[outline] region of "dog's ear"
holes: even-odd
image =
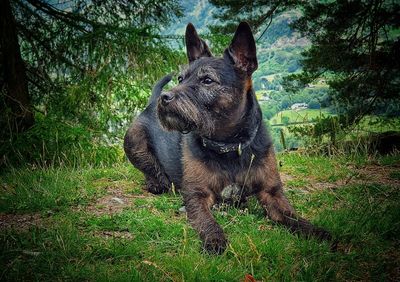
[[[189,62],[191,62],[201,57],[211,57],[212,55],[206,43],[199,37],[193,24],[189,23],[186,28],[185,38],[187,51],[187,55],[189,60]]]
[[[231,43],[229,47],[225,51],[225,56],[228,56],[233,62],[235,66],[250,75],[257,69],[258,65],[256,54],[256,47],[254,38],[248,22],[241,22],[238,27],[235,33]]]

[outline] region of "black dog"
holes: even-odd
[[[267,216],[273,220],[287,226],[293,231],[326,239],[330,238],[329,233],[322,229],[314,227],[310,222],[297,216],[283,193],[282,184],[278,172],[272,143],[262,119],[262,114],[252,87],[251,75],[257,68],[256,48],[253,36],[248,24],[242,22],[238,27],[230,45],[225,51],[222,58],[213,57],[207,45],[198,35],[193,25],[188,23],[185,36],[189,66],[178,76],[179,85],[168,91],[162,92],[162,88],[172,79],[168,75],[158,82],[154,89],[147,108],[135,121],[125,136],[124,149],[130,161],[145,174],[148,191],[156,194],[168,191],[172,185],[181,189],[189,221],[198,232],[203,242],[204,248],[210,252],[221,253],[226,248],[227,242],[222,229],[212,216],[210,209],[214,204],[222,201],[231,196],[240,200],[255,194],[264,208]]]

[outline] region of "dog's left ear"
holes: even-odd
[[[235,33],[231,43],[229,47],[225,51],[225,56],[228,56],[233,62],[236,67],[246,72],[249,76],[257,69],[258,65],[256,54],[256,47],[254,38],[250,27],[247,22],[241,22],[238,27]]]
[[[186,28],[185,38],[187,51],[187,55],[188,57],[189,63],[201,57],[211,57],[212,55],[207,45],[198,35],[195,28],[192,23],[189,23]]]

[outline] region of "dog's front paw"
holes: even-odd
[[[219,255],[223,253],[225,250],[227,246],[227,240],[222,232],[218,232],[207,236],[203,242],[203,249],[207,251],[210,254],[215,254]]]
[[[151,193],[154,194],[161,194],[169,191],[169,186],[165,184],[163,185],[160,184],[156,181],[151,179],[147,179],[146,184],[146,190]]]
[[[330,232],[322,228],[316,228],[314,232],[315,236],[319,239],[322,240],[327,241],[330,243],[330,247],[331,251],[336,251],[338,246],[339,241],[337,239],[333,239],[333,238]]]
[[[313,231],[314,236],[321,240],[331,241],[332,239],[332,235],[326,230],[322,228],[316,227],[315,227]]]

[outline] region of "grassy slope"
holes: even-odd
[[[400,261],[399,247],[400,221],[399,185],[400,177],[398,170],[400,156],[389,157],[371,161],[353,161],[287,154],[278,156],[283,165],[281,171],[286,187],[286,193],[299,213],[318,225],[330,230],[340,242],[338,252],[331,252],[327,243],[296,236],[264,219],[262,211],[255,201],[251,201],[246,209],[242,210],[230,207],[214,212],[218,221],[223,227],[230,241],[229,249],[222,256],[210,256],[200,252],[200,243],[195,233],[187,223],[185,215],[177,211],[182,204],[180,196],[172,194],[157,196],[150,195],[142,190],[143,176],[126,163],[112,168],[71,170],[67,168],[57,169],[15,170],[1,176],[0,207],[0,280],[13,280],[172,281],[242,281],[248,272],[258,280],[270,281],[382,280],[398,278]],[[114,198],[122,199],[123,203],[116,202]]]
[[[285,110],[278,113],[269,120],[271,120],[271,124],[279,124],[283,123],[282,118],[283,117],[288,117],[290,123],[295,122],[303,122],[305,123],[310,122],[323,115],[325,116],[329,116],[330,114],[324,109],[305,109],[301,110],[297,110],[299,111],[291,110]]]

